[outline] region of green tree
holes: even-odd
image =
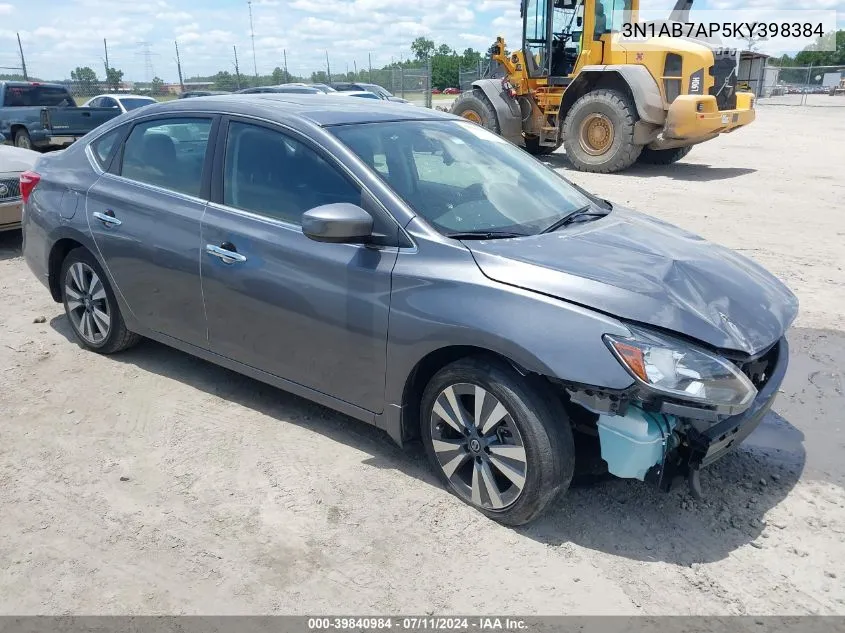
[[[278,85],[286,82],[284,70],[279,67],[275,67],[271,75],[271,80],[274,85]]]
[[[311,79],[312,83],[329,83],[328,76],[326,71],[318,71],[316,72],[312,72]],[[334,80],[336,77],[340,78],[340,75],[333,75],[332,79]]]
[[[78,67],[73,71],[71,73],[71,79],[78,84],[80,93],[83,95],[92,95],[99,91],[98,88],[98,79],[95,71],[91,68],[86,66],[87,67]]]
[[[415,56],[417,61],[424,61],[435,51],[435,44],[433,41],[423,37],[417,37],[410,46]]]
[[[106,76],[106,81],[110,90],[113,91],[117,91],[120,87],[124,74],[122,70],[119,70],[112,67],[107,69]]]
[[[152,79],[151,86],[151,95],[161,95],[165,94],[164,81],[160,78],[156,76]]]
[[[237,89],[237,82],[235,77],[228,71],[219,71],[217,74],[210,78],[214,83],[214,87],[216,90],[227,91],[233,91]]]

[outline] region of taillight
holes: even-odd
[[[38,173],[31,171],[26,171],[20,174],[19,183],[20,181],[20,192],[23,200],[25,203],[39,182],[41,177]]]

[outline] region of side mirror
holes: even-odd
[[[576,21],[577,27],[582,27],[583,25],[583,18],[580,16],[578,16]]]
[[[348,203],[337,203],[319,206],[305,212],[302,216],[302,231],[308,238],[319,242],[342,243],[367,243],[373,234],[373,218],[368,212],[356,205]]]

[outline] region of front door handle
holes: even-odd
[[[105,213],[99,212],[93,212],[92,216],[101,221],[108,226],[119,226],[123,223],[114,216],[114,212],[108,209]]]
[[[208,243],[206,246],[206,252],[211,255],[220,258],[223,262],[227,264],[242,263],[247,261],[246,257],[235,250],[234,246],[228,243],[226,243],[219,247]]]

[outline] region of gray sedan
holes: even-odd
[[[698,237],[584,191],[495,134],[462,119],[425,109],[320,95],[247,95],[175,101],[151,106],[108,123],[64,152],[42,156],[24,179],[24,253],[29,266],[64,308],[80,345],[101,354],[119,353],[146,336],[310,399],[381,428],[400,444],[421,438],[436,474],[455,495],[493,519],[516,526],[534,519],[570,484],[578,456],[601,456],[594,462],[615,476],[638,479],[665,490],[684,477],[699,495],[698,471],[744,440],[771,406],[789,361],[785,333],[797,314],[797,300],[784,285],[750,260]]]

